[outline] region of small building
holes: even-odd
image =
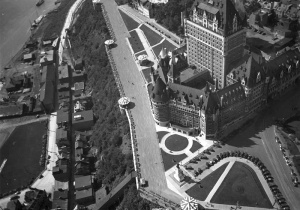
[[[90,167],[88,162],[83,160],[80,160],[81,161],[76,161],[75,167],[75,171],[74,174],[77,175],[86,175],[90,174]],[[82,159],[82,157],[77,157],[75,157],[79,159],[80,158]]]
[[[75,189],[76,191],[81,190],[92,188],[92,178],[89,174],[88,176],[84,176],[78,177],[75,178]]]
[[[87,189],[78,191],[76,191],[76,203],[80,205],[89,205],[95,203],[95,199],[94,192],[92,188]]]
[[[58,91],[60,92],[64,91],[68,91],[69,89],[69,83],[60,83],[58,86]]]
[[[46,65],[42,67],[42,72],[40,84],[41,86],[47,82],[45,81],[47,81],[55,83],[56,79],[56,70],[54,64],[48,64],[50,65]]]
[[[84,90],[84,82],[78,82],[74,84],[74,88],[75,92],[77,90]]]
[[[55,105],[54,94],[55,94],[54,87],[54,83],[52,82],[46,82],[42,87],[40,91],[40,96],[41,108],[47,113],[51,113],[54,109]]]
[[[59,91],[58,94],[58,98],[59,100],[64,99],[69,99],[70,95],[70,94],[69,90],[65,91]]]
[[[69,65],[65,64],[61,65],[58,68],[59,82],[62,83],[69,83],[69,68],[72,68]]]
[[[56,162],[56,166],[52,168],[52,174],[55,179],[56,180],[61,182],[65,182],[69,180],[69,175],[70,173],[68,164],[68,160],[66,159],[60,159]]]
[[[52,209],[56,209],[67,210],[68,208],[68,190],[57,190],[59,191],[54,191],[53,196],[53,198]]]
[[[59,148],[63,146],[67,146],[68,147],[70,146],[70,142],[67,137],[67,131],[62,128],[58,128],[60,129],[57,129],[56,136],[56,143]]]
[[[82,59],[83,58],[79,58],[75,60],[74,68],[76,72],[76,70],[78,70],[82,71],[83,69],[84,63]]]
[[[52,64],[55,62],[55,52],[54,50],[50,50],[48,51],[42,52],[41,55],[40,61],[40,65],[43,66],[47,65]]]
[[[14,200],[10,200],[7,204],[6,209],[11,210],[20,210],[24,209],[22,207],[22,205],[18,199],[12,199]]]
[[[24,110],[24,105],[22,104],[15,104],[17,105],[1,106],[0,107],[0,119],[3,118],[14,116],[21,116],[23,114]]]
[[[50,204],[50,202],[47,195],[46,191],[42,190],[30,190],[25,193],[25,200],[27,204],[26,207],[26,209],[31,210],[36,210],[45,209],[49,208]]]
[[[91,110],[87,110],[85,111],[84,111],[73,113],[73,119],[72,121],[73,129],[77,131],[86,131],[91,129],[94,124],[94,118],[93,111]],[[61,110],[59,110],[57,116],[57,123],[58,125],[64,122],[68,122],[68,113]]]
[[[35,57],[34,54],[30,53],[26,54],[24,54],[23,58],[24,62],[29,62],[33,60],[34,60]]]

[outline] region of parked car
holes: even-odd
[[[273,182],[274,178],[273,177],[269,177],[269,179],[268,177],[266,181],[269,183],[269,182]]]

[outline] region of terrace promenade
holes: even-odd
[[[150,105],[146,88],[143,79],[140,74],[133,57],[125,40],[130,36],[124,23],[120,15],[116,4],[114,1],[104,0],[103,5],[106,11],[106,14],[110,22],[110,26],[113,30],[117,46],[109,51],[114,59],[114,67],[117,71],[117,75],[121,84],[119,84],[119,90],[121,90],[121,95],[123,94],[131,98],[134,106],[130,112],[134,122],[134,138],[137,140],[135,145],[137,153],[136,156],[138,163],[139,170],[138,172],[141,178],[142,177],[148,182],[148,186],[144,190],[153,195],[157,194],[178,204],[182,198],[167,188],[167,184],[165,176],[156,132],[155,125],[151,112]]]

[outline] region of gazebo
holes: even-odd
[[[145,55],[139,55],[138,58],[139,63],[142,67],[142,65],[147,65],[148,61],[148,59],[147,61],[148,56],[144,54]]]
[[[181,205],[180,205],[182,210],[198,210],[198,204],[196,200],[194,198],[190,197],[186,197],[181,201]]]

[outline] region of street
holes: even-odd
[[[257,157],[263,162],[270,171],[275,180],[275,182],[286,199],[291,208],[295,210],[299,209],[300,203],[300,189],[295,187],[294,186],[291,180],[291,172],[289,167],[284,160],[278,144],[275,140],[275,135],[274,131],[275,119],[287,118],[294,114],[291,107],[295,106],[300,107],[300,100],[296,100],[300,98],[300,91],[299,86],[290,90],[284,95],[270,103],[270,106],[260,112],[251,125],[228,141],[225,147],[229,150],[235,150],[239,149]]]

